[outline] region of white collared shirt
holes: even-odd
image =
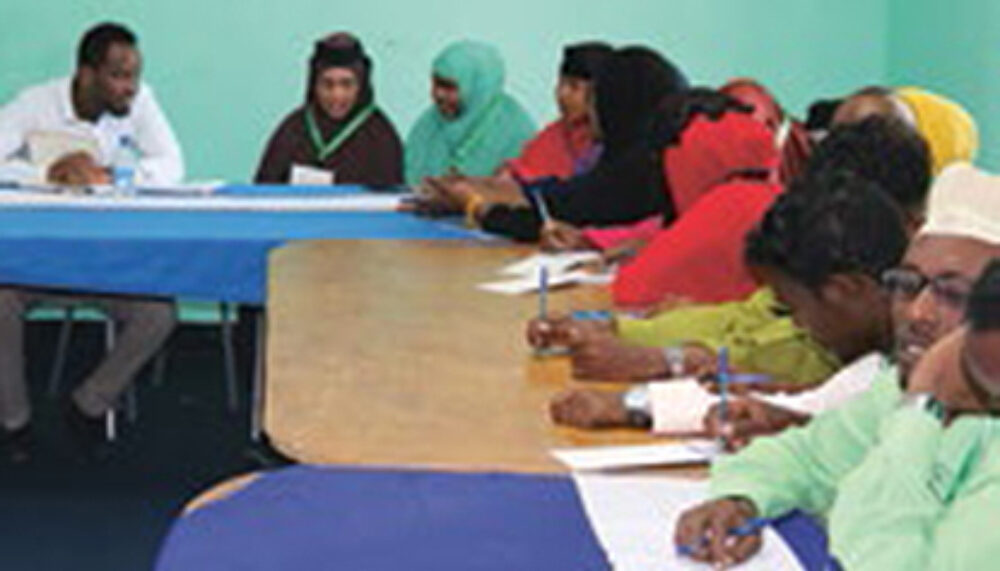
[[[71,99],[72,78],[62,78],[25,89],[12,101],[0,108],[0,163],[25,165],[33,163],[28,146],[29,135],[34,132],[54,132],[91,140],[97,151],[96,161],[103,166],[109,166],[119,144],[126,142],[138,152],[137,179],[142,184],[173,184],[181,182],[184,177],[183,157],[177,140],[150,87],[141,83],[127,115],[119,117],[104,112],[95,123],[77,118]]]

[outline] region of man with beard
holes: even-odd
[[[971,470],[986,470],[991,464],[968,464],[970,446],[944,446],[955,439],[983,444],[982,439],[958,438],[969,431],[968,422],[949,424],[956,412],[966,412],[974,398],[955,398],[956,391],[936,391],[937,384],[911,372],[931,345],[960,328],[973,285],[991,259],[1000,256],[1000,180],[962,164],[945,170],[932,192],[928,223],[914,241],[900,266],[886,273],[885,282],[891,294],[896,332],[895,366],[886,365],[870,389],[842,407],[818,415],[805,427],[791,429],[778,436],[759,438],[739,454],[718,460],[712,467],[711,500],[682,514],[674,540],[680,545],[693,546],[693,558],[727,566],[750,557],[760,545],[759,532],[735,537],[726,532],[754,517],[776,517],[796,508],[829,520],[832,552],[849,569],[979,568],[997,554],[983,534],[967,533],[983,515],[968,512],[969,505],[989,506],[987,499],[970,501],[958,488],[969,485]],[[990,366],[976,361],[980,378]],[[929,414],[939,423],[927,427]],[[983,473],[977,481],[984,483],[990,478]]]
[[[111,179],[110,164],[121,149],[134,155],[136,182],[148,184],[171,184],[183,179],[183,162],[175,137],[148,87],[140,84],[141,60],[134,34],[120,25],[105,23],[88,30],[80,43],[75,76],[28,89],[0,111],[0,160],[15,158],[27,159],[44,170],[45,179],[56,184],[77,185],[107,184]],[[78,293],[26,287],[0,287],[0,460],[25,461],[31,445],[31,414],[25,377],[23,315],[34,306],[46,302],[68,307],[83,304],[101,309],[119,327],[115,347],[63,404],[63,415],[73,434],[88,454],[102,449],[106,416],[142,366],[157,352],[176,324],[173,304],[168,300]],[[85,142],[88,151],[71,151],[48,162],[43,157],[30,155],[44,146],[37,141],[54,135]],[[42,172],[26,178],[38,179]]]
[[[150,88],[140,82],[142,62],[135,35],[123,26],[104,22],[92,28],[83,37],[78,48],[76,69],[72,78],[61,78],[25,90],[0,110],[0,179],[40,181],[79,186],[111,183],[110,167],[117,157],[130,153],[135,163],[135,181],[144,184],[174,184],[184,179],[184,165],[179,145]]]

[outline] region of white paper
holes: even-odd
[[[708,410],[719,398],[708,391],[693,377],[668,381],[649,383],[650,400],[652,407],[653,431],[657,433],[677,433],[698,432],[703,430],[703,417]]]
[[[501,268],[500,274],[510,276],[520,276],[538,280],[538,276],[542,267],[546,267],[550,277],[567,272],[577,266],[586,263],[602,261],[599,252],[589,251],[554,253],[539,253],[525,258]]]
[[[560,461],[572,469],[578,471],[608,470],[654,466],[680,465],[710,462],[719,452],[718,444],[713,440],[705,439],[690,439],[682,441],[661,444],[584,447],[555,449],[550,452]]]
[[[540,279],[536,276],[529,276],[478,284],[477,288],[485,291],[507,295],[520,295],[540,290]],[[587,279],[587,273],[577,271],[548,276],[547,283],[549,289],[580,283]]]
[[[293,164],[291,168],[289,184],[301,186],[326,186],[335,184],[335,172],[305,165]]]
[[[673,542],[675,522],[684,510],[701,502],[707,497],[707,484],[659,475],[636,475],[581,473],[573,476],[592,527],[614,568],[619,571],[644,571],[707,570],[709,566],[677,555]],[[783,539],[772,528],[764,528],[762,549],[744,564],[729,569],[747,571],[801,571],[801,566]]]
[[[78,152],[84,152],[95,158],[100,157],[100,150],[98,142],[95,138],[79,134],[56,131],[35,130],[27,133],[25,138],[31,163],[40,167],[41,172],[46,172],[49,166],[57,160],[66,155]]]
[[[183,183],[177,183],[169,185],[150,185],[142,184],[137,189],[138,194],[155,195],[172,195],[176,196],[189,195],[204,195],[213,193],[217,189],[227,184],[222,180],[197,180]]]
[[[41,208],[48,207],[105,210],[187,210],[220,211],[397,211],[404,195],[368,194],[320,196],[220,196],[198,193],[191,195],[160,193],[145,196],[141,188],[133,195],[124,195],[109,187],[105,187],[106,194],[81,195],[61,192],[0,191],[0,203],[6,208],[20,207]]]

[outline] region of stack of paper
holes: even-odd
[[[575,471],[609,470],[657,466],[679,465],[710,462],[720,451],[716,442],[708,439],[691,439],[678,442],[642,445],[606,446],[584,447],[557,449],[550,451],[557,459]]]
[[[580,252],[550,253],[539,253],[510,264],[502,268],[499,273],[506,276],[537,277],[542,267],[547,268],[549,274],[553,275],[565,273],[583,264],[598,262],[602,260],[601,256],[598,252],[590,251]]]
[[[677,554],[673,541],[675,525],[679,516],[687,509],[707,499],[707,484],[656,475],[635,475],[580,473],[573,476],[592,527],[615,569],[620,571],[705,570],[711,567]],[[795,556],[783,539],[770,528],[764,528],[762,549],[747,562],[729,569],[748,571],[797,571],[802,569]]]
[[[519,295],[540,290],[540,278],[542,267],[547,270],[548,287],[552,288],[574,284],[590,284],[603,285],[609,283],[614,277],[610,272],[600,273],[590,273],[577,268],[583,264],[602,261],[598,252],[585,251],[554,254],[542,253],[533,255],[501,268],[499,274],[510,277],[504,280],[478,284],[478,288],[486,291],[508,295]]]

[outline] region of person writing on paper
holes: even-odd
[[[778,493],[777,486],[789,483],[780,474],[773,484],[754,489],[768,464],[757,465],[742,484],[731,475],[732,466],[750,460],[736,457],[725,463],[714,486],[716,494],[730,492],[733,496],[709,502],[680,516],[674,541],[679,545],[704,545],[693,554],[698,560],[733,564],[751,557],[760,546],[758,536],[703,542],[698,540],[708,529],[733,528],[750,516],[792,508],[814,509],[826,517],[831,555],[846,570],[911,569],[960,570],[993,569],[1000,554],[1000,545],[991,533],[1000,496],[1000,465],[994,460],[1000,448],[1000,259],[995,258],[968,293],[965,323],[927,349],[901,388],[895,378],[884,378],[886,396],[868,403],[869,420],[855,413],[859,431],[849,443],[860,448],[863,436],[871,439],[859,452],[835,460],[832,453],[839,448],[833,429],[846,430],[846,422],[830,423],[828,439],[801,457],[800,471],[817,480],[812,488],[808,477]],[[829,470],[814,464],[818,458],[828,462]]]
[[[714,119],[735,117],[734,112],[739,107],[765,128],[770,145],[780,158],[775,180],[783,185],[790,183],[804,168],[811,151],[811,145],[804,128],[786,114],[767,89],[751,79],[732,80],[716,91],[701,89],[692,90],[706,95],[713,93],[714,105],[683,100],[686,118],[675,112],[675,124],[684,124],[706,114]],[[707,193],[713,187],[748,179],[738,174],[752,174],[755,168],[740,169],[734,152],[745,146],[742,156],[750,156],[756,146],[748,135],[754,131],[748,128],[729,127],[731,134],[719,134],[713,155],[698,148],[698,138],[704,139],[707,130],[713,130],[702,117],[700,135],[690,132],[700,130],[691,126],[681,129],[680,139],[694,139],[694,141],[679,141],[664,152],[665,174],[670,193],[682,195],[682,205],[678,207],[678,218],[682,218],[692,203],[687,198]],[[651,218],[634,225],[605,227],[579,228],[565,223],[551,224],[542,233],[540,242],[543,249],[557,251],[586,249],[602,251],[610,262],[629,257],[655,237],[662,224],[658,218]],[[723,169],[736,166],[730,181],[726,178],[711,180],[711,172]],[[718,208],[699,208],[693,217],[711,217]],[[729,106],[728,113],[722,111],[723,96],[738,104]],[[726,162],[715,162],[712,158],[722,158]],[[674,275],[683,275],[685,271],[679,270]],[[743,140],[729,142],[729,138]]]
[[[451,44],[435,58],[432,67],[432,107],[421,115],[407,137],[405,147],[405,180],[410,185],[420,184],[425,178],[456,174],[471,176],[491,176],[507,160],[517,156],[524,143],[536,132],[534,122],[520,104],[504,90],[505,72],[503,59],[495,47],[478,41],[464,40]]]
[[[805,426],[755,440],[738,454],[719,460],[712,468],[711,495],[716,498],[682,515],[677,541],[686,544],[696,540],[710,527],[737,525],[751,516],[774,517],[795,509],[828,519],[833,554],[849,569],[990,569],[999,555],[997,542],[981,532],[995,516],[998,468],[991,455],[997,448],[990,371],[996,372],[980,349],[967,349],[968,332],[961,329],[962,315],[985,315],[983,307],[995,307],[996,267],[983,274],[988,263],[1000,255],[1000,180],[963,164],[947,168],[935,183],[926,226],[912,244],[902,265],[889,277],[895,323],[895,365],[883,367],[869,389],[841,407],[821,413]],[[704,561],[735,562],[752,554],[752,549],[735,551],[723,542],[695,555]],[[980,275],[985,276],[977,289],[971,286]]]
[[[149,185],[167,185],[179,183],[184,177],[184,166],[181,151],[173,132],[150,87],[140,82],[142,61],[136,36],[122,25],[103,22],[85,33],[78,47],[76,71],[72,77],[60,79],[26,89],[0,110],[0,180],[9,179],[19,182],[47,182],[70,185],[107,184],[111,182],[110,169],[116,158],[126,154],[135,160],[134,182]]]
[[[920,275],[942,275],[940,288],[944,296],[958,299],[972,278],[949,266],[939,267],[933,262],[935,258],[953,256],[952,244],[933,233],[932,228],[922,231],[909,250],[900,267],[883,274],[884,287],[894,295],[893,321],[895,330],[894,361],[904,365],[904,371],[911,367],[914,357],[932,343],[958,326],[958,312],[914,312],[907,301],[908,292],[918,283]],[[786,420],[790,413],[797,413],[803,422],[821,410],[804,408],[794,401],[746,397],[730,401],[728,422],[721,423],[712,408],[705,416],[705,427],[710,433],[728,439],[734,448],[742,448],[757,436],[779,432],[788,426]],[[1000,192],[1000,186],[992,185],[989,178],[973,171],[968,167],[959,165],[946,170],[933,189],[931,209],[940,210],[947,208],[941,204],[951,200],[961,201],[965,191],[959,191],[960,185],[966,184],[977,193]],[[839,391],[838,387],[854,385],[860,388],[870,386],[875,375],[849,366],[827,381],[823,391]],[[956,279],[944,279],[950,274],[956,275]]]
[[[734,366],[740,370],[771,374],[777,381],[805,386],[825,380],[840,367],[840,361],[793,324],[791,318],[779,310],[772,290],[764,288],[743,301],[676,308],[645,319],[619,319],[612,322],[585,322],[562,316],[528,322],[529,344],[539,347],[564,344],[572,336],[571,355],[574,373],[579,379],[612,377],[633,380],[662,378],[671,374],[664,347],[680,347],[690,362],[714,363],[717,348],[729,347]],[[852,172],[879,185],[904,209],[909,233],[913,233],[923,220],[930,177],[930,165],[927,146],[917,134],[901,123],[874,118],[858,124],[838,127],[816,150],[809,164],[809,171],[844,170]],[[697,369],[685,368],[683,374],[693,374]]]
[[[357,184],[375,187],[385,187],[403,184],[403,157],[402,144],[392,123],[375,103],[371,76],[373,65],[360,40],[342,31],[316,42],[309,64],[305,103],[284,118],[268,141],[254,179],[256,183],[287,184]]]
[[[411,207],[419,213],[433,215],[471,211],[464,198],[473,196],[485,202],[523,206],[527,204],[520,186],[543,180],[566,180],[589,172],[596,164],[603,150],[595,117],[591,110],[594,94],[594,81],[613,51],[611,47],[598,41],[566,46],[556,89],[556,97],[561,116],[545,128],[525,145],[519,156],[508,161],[499,169],[497,176],[475,177],[452,175],[441,177],[429,177],[424,179],[420,198]]]
[[[843,363],[860,363],[872,351],[887,351],[891,346],[890,306],[878,280],[883,271],[899,263],[908,241],[898,208],[879,187],[849,172],[825,171],[803,177],[770,209],[759,226],[747,236],[746,260],[773,289],[778,303],[789,309],[796,324]],[[624,393],[573,390],[556,397],[549,407],[556,423],[587,427],[625,426],[635,421],[642,427],[651,423],[675,426],[677,431],[694,431],[700,427],[700,416],[717,398],[696,386],[679,388],[686,402],[671,410],[668,406],[662,413],[690,420],[683,425],[649,416],[660,412],[649,401],[648,389],[644,386]],[[787,415],[789,424],[798,420],[794,410]],[[783,359],[780,350],[769,359]],[[669,350],[661,353],[669,361]]]
[[[688,84],[683,73],[659,53],[643,46],[628,46],[614,51],[599,71],[596,81],[593,111],[601,135],[602,151],[595,166],[585,173],[566,180],[550,179],[540,180],[521,186],[513,183],[514,200],[484,192],[474,186],[461,184],[441,184],[436,199],[453,209],[465,213],[468,224],[523,241],[537,241],[542,228],[557,220],[575,224],[613,225],[640,221],[652,216],[673,220],[673,208],[665,191],[660,156],[654,151],[648,132],[656,110],[666,97],[687,90]]]
[[[521,183],[552,177],[565,180],[588,171],[594,166],[601,152],[596,121],[590,110],[592,104],[595,78],[613,51],[609,45],[602,42],[585,42],[565,47],[555,94],[561,117],[548,125],[527,143],[519,156],[507,162],[500,170],[500,176],[509,176]]]

